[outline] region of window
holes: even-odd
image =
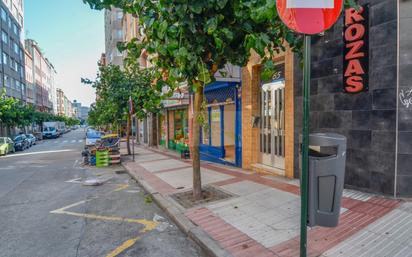
[[[123,35],[123,33],[122,29],[119,29],[115,32],[117,32],[117,37],[118,39],[122,39]]]
[[[12,23],[11,18],[10,16],[7,16],[8,26],[10,29],[12,27]]]
[[[6,44],[8,44],[9,37],[8,36],[7,31],[6,33],[3,29],[2,32],[2,41]]]
[[[9,67],[12,69],[14,69],[14,59],[10,57],[9,58]]]
[[[17,73],[18,71],[18,65],[17,61],[13,60],[13,68]]]
[[[19,55],[19,52],[20,50],[18,45],[15,41],[13,44],[14,50],[17,55]]]
[[[22,66],[20,66],[20,77],[23,78],[25,77],[24,74],[25,76],[24,71],[24,67]]]
[[[14,22],[13,24],[13,31],[17,36],[18,34],[18,27]]]
[[[117,19],[122,19],[123,17],[123,13],[120,11],[118,11],[117,14]]]
[[[6,87],[10,87],[9,78],[7,75],[4,75],[4,83]]]
[[[5,9],[3,8],[1,8],[1,17],[4,22],[7,22],[7,13]]]
[[[8,61],[8,56],[4,51],[3,53],[3,57],[2,55],[3,59],[3,64],[7,65]]]

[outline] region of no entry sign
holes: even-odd
[[[343,3],[342,0],[277,0],[277,10],[280,17],[285,24],[291,29],[297,32],[311,35],[320,33],[331,27],[337,20],[341,12]]]

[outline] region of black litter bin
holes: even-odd
[[[336,227],[338,224],[341,206],[341,201],[344,185],[347,140],[344,136],[334,133],[316,133],[310,134],[309,143],[310,148],[309,152],[308,201],[308,226],[313,227],[313,226]]]

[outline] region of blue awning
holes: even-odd
[[[204,90],[206,99],[208,104],[210,104],[214,102],[220,103],[225,102],[229,99],[233,101],[235,100],[236,88],[237,87],[241,85],[239,82],[226,82],[216,81],[205,86]]]

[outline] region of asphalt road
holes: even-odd
[[[65,134],[62,138],[45,141],[26,151],[0,158],[0,257],[41,257],[108,256],[171,257],[204,256],[195,244],[186,237],[166,216],[133,180],[126,174],[121,174],[122,167],[99,169],[82,166],[80,153],[84,143],[84,131],[81,129]],[[105,181],[102,186],[84,186],[84,182],[90,178]]]

